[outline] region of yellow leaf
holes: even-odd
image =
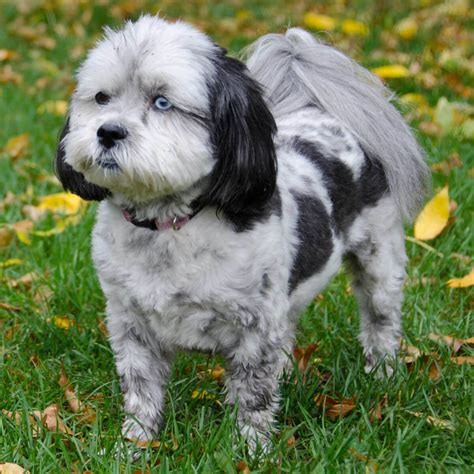
[[[29,135],[26,133],[10,138],[4,147],[3,150],[12,160],[16,160],[22,157],[27,154],[29,146]]]
[[[78,213],[81,209],[81,208],[85,203],[80,197],[70,193],[63,192],[45,196],[40,198],[38,208],[68,215],[72,215]]]
[[[55,316],[53,317],[48,319],[47,321],[52,323],[57,327],[61,329],[68,330],[75,325],[75,321],[71,319],[66,316]]]
[[[332,31],[336,26],[336,20],[329,16],[325,15],[321,15],[309,12],[304,15],[303,21],[305,26],[311,29],[315,30],[319,30]]]
[[[22,230],[18,230],[15,232],[18,239],[19,240],[24,244],[29,246],[32,242],[27,231]]]
[[[416,20],[412,17],[408,17],[400,21],[395,27],[396,32],[402,39],[407,40],[411,40],[417,34],[418,28],[418,24]]]
[[[45,102],[39,106],[37,110],[39,114],[43,114],[47,113],[56,115],[60,116],[64,116],[67,112],[68,108],[68,102],[64,100],[51,100]]]
[[[16,258],[11,258],[13,259],[8,259],[2,262],[0,262],[0,268],[7,268],[9,267],[23,264],[24,261],[20,259]]]
[[[453,424],[449,421],[434,417],[430,415],[425,417],[424,414],[423,414],[419,412],[407,411],[410,414],[416,417],[422,418],[426,418],[425,419],[427,423],[433,426],[443,429],[454,430],[455,428]]]
[[[216,397],[216,395],[208,392],[209,391],[203,390],[194,390],[192,393],[191,398],[194,399],[205,399],[214,400]]]
[[[398,64],[393,64],[395,65],[390,65],[373,68],[371,71],[375,74],[382,78],[402,78],[410,76],[410,72],[405,66]]]
[[[453,278],[448,281],[447,285],[451,288],[465,288],[474,285],[474,267],[470,272],[470,273],[461,278]]]
[[[449,215],[449,201],[448,186],[445,186],[442,190],[429,201],[416,219],[414,227],[414,234],[416,239],[423,240],[428,240],[433,239],[441,233],[448,223]]]
[[[355,20],[347,19],[342,22],[342,31],[347,34],[350,35],[356,35],[367,36],[368,34],[368,26],[363,23]]]

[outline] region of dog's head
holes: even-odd
[[[205,183],[199,200],[233,214],[246,212],[248,208],[264,204],[273,193],[276,179],[276,164],[273,136],[276,128],[274,120],[262,97],[259,85],[249,77],[246,67],[240,62],[229,57],[205,35],[184,23],[169,23],[156,17],[145,16],[134,23],[128,22],[121,31],[107,30],[104,38],[90,53],[78,72],[78,84],[73,96],[68,119],[61,136],[56,159],[56,172],[64,187],[88,200],[100,200],[111,194],[118,194],[137,204],[151,202],[183,192],[199,183]]]

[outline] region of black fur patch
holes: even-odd
[[[322,174],[328,193],[333,205],[332,221],[337,232],[345,231],[364,207],[374,205],[388,192],[388,183],[382,166],[376,159],[366,156],[361,172],[361,176],[358,181],[354,181],[352,171],[348,166],[335,156],[325,156],[318,148],[317,144],[296,136],[291,143],[295,150],[309,159],[318,169]]]
[[[87,181],[84,177],[82,173],[75,171],[65,160],[65,153],[62,141],[69,131],[69,120],[68,118],[60,135],[58,147],[56,153],[54,164],[55,173],[65,190],[77,195],[86,200],[90,200],[101,201],[110,195],[110,191]]]
[[[353,175],[351,169],[340,160],[335,157],[330,157],[326,156],[318,149],[317,144],[303,139],[299,137],[295,137],[291,142],[296,151],[309,159],[321,172],[333,206],[333,212],[332,216],[333,222],[337,231],[341,231],[349,226],[359,208],[357,197],[354,193],[357,189],[357,184],[353,179]]]
[[[294,193],[293,196],[296,202],[298,208],[297,233],[299,240],[296,256],[294,260],[290,275],[289,284],[289,292],[291,293],[296,287],[300,283],[315,274],[325,265],[333,251],[331,224],[330,218],[324,206],[320,200],[314,197]]]
[[[259,84],[251,78],[245,65],[238,60],[225,56],[224,50],[219,50],[212,60],[216,69],[216,75],[209,87],[209,99],[212,119],[211,136],[216,162],[210,177],[210,184],[208,188],[198,200],[200,205],[212,205],[235,225],[237,231],[249,230],[254,222],[266,218],[269,211],[268,204],[274,194],[277,172],[277,164],[273,138],[276,131],[276,126],[273,116],[264,102]]]

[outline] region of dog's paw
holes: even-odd
[[[372,374],[379,379],[390,378],[393,376],[396,363],[396,356],[391,355],[387,355],[381,358],[378,358],[371,354],[367,354],[365,358],[365,363],[364,370],[366,374]]]
[[[154,437],[154,432],[141,424],[136,419],[131,417],[127,417],[123,423],[122,428],[122,436],[126,439],[134,441],[144,442],[144,443],[152,441]]]

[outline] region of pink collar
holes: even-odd
[[[172,229],[176,231],[181,229],[184,225],[188,223],[195,214],[191,215],[181,216],[183,217],[176,216],[172,219],[161,223],[158,219],[152,219],[138,220],[133,216],[131,212],[125,209],[122,209],[122,213],[125,219],[129,222],[138,227],[147,228],[151,230],[163,231],[164,230]]]

